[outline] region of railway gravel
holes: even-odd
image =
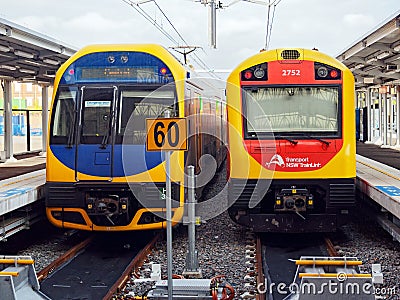
[[[235,290],[235,299],[243,299],[239,296],[249,294],[253,289],[252,285],[246,287],[247,280],[245,280],[246,270],[246,260],[245,256],[247,236],[245,230],[231,221],[227,213],[223,213],[222,215],[210,220],[198,227],[196,233],[197,237],[196,242],[199,258],[199,264],[203,278],[211,278],[218,275],[225,275],[226,282],[230,284]],[[173,274],[181,275],[184,270],[188,243],[187,236],[187,229],[184,225],[173,231]],[[150,278],[151,264],[155,263],[162,264],[162,274],[164,279],[167,273],[166,265],[167,257],[165,241],[161,241],[148,257],[147,264],[144,265],[139,274],[141,278]],[[135,276],[132,276],[126,287],[124,293],[132,295],[142,295],[145,290],[151,286],[152,282],[145,284],[134,284]]]
[[[196,227],[196,249],[198,250],[199,266],[201,270],[203,278],[211,279],[215,276],[224,275],[226,282],[230,284],[235,290],[235,299],[254,299],[255,283],[255,279],[254,274],[245,278],[247,274],[252,272],[247,269],[252,266],[246,260],[246,246],[254,242],[253,235],[244,228],[234,223],[230,218],[227,212],[225,212],[209,220],[204,221],[201,225]],[[167,265],[166,241],[162,241],[157,244],[155,248],[149,256],[147,262],[138,273],[136,273],[130,278],[124,291],[115,298],[125,298],[129,299],[129,296],[142,295],[151,287],[153,282],[143,283],[135,283],[136,277],[146,278],[150,278],[151,268],[151,264],[156,263],[162,265],[162,277],[165,278],[167,274],[166,264]],[[187,226],[181,225],[173,230],[173,274],[180,275],[184,272],[187,251],[188,247]],[[215,196],[215,203],[220,203],[221,206],[226,205],[227,199],[227,193],[223,189],[226,183],[225,170],[223,169],[216,176],[213,181],[203,192],[203,198],[208,199]],[[220,211],[221,207],[213,207]]]
[[[27,255],[31,256],[35,262],[34,264],[36,272],[38,272],[82,240],[87,235],[83,232],[75,233],[72,231],[67,231],[54,227],[46,221],[42,221],[33,225],[29,230],[24,231],[9,238],[7,242],[0,244],[0,254],[5,255],[18,255],[22,256]]]
[[[384,231],[376,221],[363,214],[358,218],[353,219],[353,221],[341,227],[341,231],[332,236],[332,240],[340,256],[354,256],[363,261],[363,264],[360,269],[364,273],[371,273],[372,264],[381,264],[384,282],[382,285],[377,285],[376,294],[383,299],[400,299],[400,244],[396,241],[385,231]]]

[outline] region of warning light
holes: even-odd
[[[251,79],[252,77],[252,72],[249,70],[248,70],[244,73],[244,77],[247,79]]]
[[[330,73],[330,77],[334,78],[338,77],[338,72],[335,70],[331,70]]]
[[[74,75],[74,69],[70,69],[68,72],[69,75]]]
[[[276,205],[280,206],[282,203],[280,199],[276,199]]]
[[[160,73],[163,75],[165,75],[167,73],[167,69],[163,67],[163,68],[160,69]]]

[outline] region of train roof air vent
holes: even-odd
[[[300,55],[299,51],[295,50],[283,50],[281,53],[282,60],[283,59],[294,60],[299,58],[300,56]]]

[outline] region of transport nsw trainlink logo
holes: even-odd
[[[277,165],[278,166],[284,168],[284,167],[289,168],[319,168],[323,165],[319,162],[312,162],[309,157],[285,157],[285,160],[281,155],[277,154],[275,154],[271,157],[270,161],[265,164],[268,169],[273,168]]]

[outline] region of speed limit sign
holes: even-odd
[[[146,119],[147,130],[146,151],[187,150],[187,127],[185,118],[159,118],[157,119]]]

